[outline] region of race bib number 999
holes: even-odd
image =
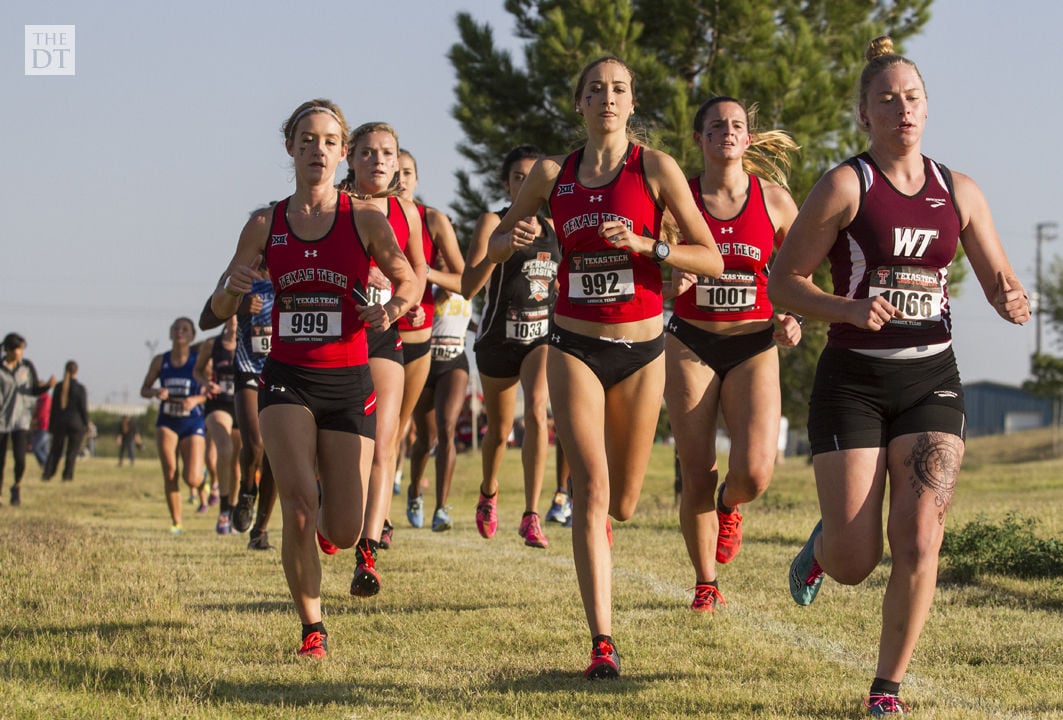
[[[338,340],[341,336],[342,323],[341,300],[338,295],[323,293],[307,293],[305,294],[285,294],[278,298],[281,310],[278,315],[278,332],[281,339],[287,342],[328,342]]]

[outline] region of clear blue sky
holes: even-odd
[[[92,402],[135,400],[150,358],[147,342],[165,350],[169,323],[180,314],[196,317],[218,274],[223,270],[249,210],[291,192],[291,176],[278,129],[288,112],[304,99],[323,95],[340,103],[352,125],[371,120],[388,120],[419,160],[423,200],[441,208],[451,203],[460,129],[450,116],[454,77],[444,53],[457,38],[453,17],[462,8],[495,25],[498,42],[513,45],[501,0],[366,2],[301,6],[275,2],[96,2],[6,0],[0,7],[0,97],[4,98],[0,127],[7,142],[0,188],[4,221],[0,275],[0,334],[16,330],[29,340],[27,355],[43,374],[60,373],[66,359],[77,359]],[[938,0],[925,32],[905,48],[924,73],[931,101],[924,152],[975,178],[989,199],[999,231],[1022,281],[1033,288],[1035,224],[1063,220],[1059,199],[1063,153],[1053,130],[1063,116],[1058,70],[1063,60],[1057,33],[1063,22],[1063,5],[1046,2],[1015,2],[1006,10],[988,0]],[[955,303],[956,344],[964,379],[1021,383],[1035,345],[1033,325],[1015,329],[998,320],[972,281]],[[26,77],[23,72],[24,28],[26,24],[76,25],[76,77]],[[1062,240],[1044,245],[1046,263],[1063,248]]]

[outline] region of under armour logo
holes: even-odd
[[[734,232],[734,228],[729,226],[730,227],[723,227],[720,229],[720,233],[723,234],[733,234]]]
[[[304,250],[304,256],[308,258],[313,257],[317,258],[318,254],[318,252],[315,248],[315,250]]]
[[[270,384],[270,392],[286,392],[286,388],[283,386],[278,386]]]
[[[930,209],[935,209],[944,205],[947,199],[941,198],[936,198],[926,197],[925,199],[930,205]]]
[[[589,201],[592,202],[599,202],[603,200],[603,194],[600,194],[596,195],[590,195],[589,197]]]
[[[561,339],[559,334],[553,333],[550,336],[550,340],[551,344],[555,344],[559,343]]]

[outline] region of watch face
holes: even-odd
[[[668,257],[670,253],[670,248],[668,244],[661,241],[657,241],[654,247],[654,251],[658,259],[664,259]]]

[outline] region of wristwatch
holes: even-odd
[[[670,248],[669,244],[660,240],[655,240],[653,247],[653,254],[652,256],[655,262],[659,264],[669,257],[670,253]]]

